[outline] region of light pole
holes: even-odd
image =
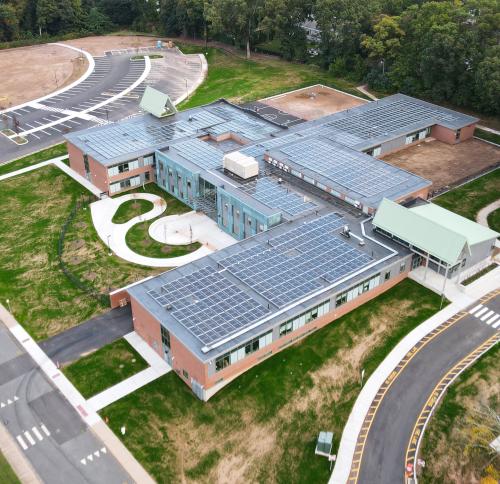
[[[10,299],[6,299],[6,302],[8,306],[9,310],[9,311],[12,315],[12,311],[10,303]]]
[[[363,385],[364,377],[365,373],[365,369],[363,368],[361,371],[361,388]]]
[[[108,254],[110,257],[112,254],[112,252],[110,246],[110,240],[111,234],[108,234],[107,237],[107,243],[109,251]]]

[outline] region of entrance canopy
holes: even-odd
[[[169,116],[178,112],[168,95],[147,85],[140,103],[140,107],[147,112],[159,118]]]

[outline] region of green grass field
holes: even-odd
[[[204,82],[188,100],[181,104],[181,110],[209,103],[223,97],[235,103],[241,103],[263,98],[291,90],[319,83],[345,91],[358,96],[362,96],[355,88],[355,84],[349,81],[337,78],[316,66],[311,65],[291,63],[275,58],[265,58],[261,57],[250,60],[244,59],[236,55],[232,55],[215,48],[209,48],[207,58],[209,68],[207,78]],[[185,44],[178,44],[180,49],[185,53],[205,53],[204,47]]]
[[[68,154],[65,142],[57,145],[26,156],[15,161],[0,165],[0,176],[29,166],[34,164]]]
[[[153,203],[147,200],[141,199],[131,200],[127,201],[120,205],[113,217],[112,222],[116,224],[122,224],[127,222],[133,218],[144,213],[148,212],[154,208]]]
[[[484,355],[471,367],[462,373],[447,392],[431,420],[424,437],[421,455],[426,464],[419,481],[424,484],[459,482],[480,482],[484,484],[496,483],[500,478],[500,456],[491,450],[488,445],[500,433],[500,424],[488,421],[487,412],[483,413],[488,406],[497,416],[500,412],[500,395],[498,391],[498,376],[500,372],[500,345],[497,345]]]
[[[498,199],[500,196],[500,168],[464,185],[448,192],[434,199],[433,202],[441,206],[467,218],[475,221],[475,218],[479,210]],[[493,230],[500,230],[497,228]]]
[[[440,297],[410,280],[405,280],[390,290],[294,345],[266,360],[236,379],[206,403],[199,401],[175,373],[170,373],[104,409],[101,414],[108,417],[113,430],[159,483],[193,481],[201,478],[205,482],[215,482],[220,475],[230,475],[234,481],[280,482],[295,483],[328,481],[329,467],[326,459],[314,456],[314,446],[319,431],[327,429],[334,432],[336,448],[345,423],[360,389],[359,376],[361,367],[365,369],[367,378],[401,338],[439,309]],[[123,437],[119,432],[120,425],[127,425],[127,434]]]
[[[497,209],[488,215],[487,220],[489,227],[490,227],[494,230],[500,233],[500,209]]]
[[[20,481],[3,455],[0,451],[0,482],[3,484],[21,484]]]
[[[474,134],[475,136],[480,138],[494,143],[500,145],[500,135],[478,128],[476,128]]]
[[[78,360],[64,368],[63,372],[85,398],[89,398],[118,383],[148,367],[146,362],[125,339],[120,339],[112,343],[101,348],[95,352]]]

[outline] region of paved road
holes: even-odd
[[[116,308],[41,342],[40,347],[55,363],[59,362],[62,365],[67,364],[116,340],[133,331],[133,325],[130,304],[122,308]]]
[[[448,370],[496,332],[500,331],[500,327],[492,328],[500,318],[493,319],[495,314],[500,314],[500,296],[496,296],[484,305],[490,309],[482,314],[478,311],[479,317],[469,314],[460,319],[424,346],[413,358],[392,384],[382,400],[368,433],[361,461],[358,483],[377,484],[404,483],[405,455],[415,423],[421,410],[435,387]],[[488,315],[484,322],[479,318]],[[467,309],[475,307],[476,303]]]
[[[26,456],[39,476],[44,482],[52,484],[116,484],[134,482],[101,442],[81,419],[79,415],[50,382],[13,338],[5,326],[0,325],[0,409],[0,418],[20,449]]]

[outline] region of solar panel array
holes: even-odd
[[[263,243],[223,259],[218,262],[232,274],[278,307],[282,307],[307,295],[365,266],[372,261],[371,257],[340,239],[334,232],[344,225],[343,219],[335,214],[330,214],[301,225],[294,229],[270,239],[268,243]]]
[[[428,106],[415,100],[404,98],[399,98],[386,103],[371,103],[360,108],[352,110],[346,115],[325,123],[312,129],[319,133],[318,129],[324,129],[338,139],[334,140],[350,146],[356,139],[365,140],[389,134],[417,124],[426,124],[430,125],[437,121],[445,121],[452,122],[459,119],[460,114],[449,113],[437,107]],[[344,135],[348,138],[343,141]]]
[[[265,151],[275,147],[282,146],[288,143],[299,140],[303,138],[303,132],[299,133],[291,133],[287,135],[267,140],[251,146],[249,146],[241,150],[240,151],[249,156],[257,157],[263,155]]]
[[[315,209],[317,205],[310,201],[304,201],[304,197],[290,191],[269,177],[261,177],[238,188],[260,202],[272,208],[278,208],[293,216]]]
[[[215,269],[208,266],[163,285],[158,290],[151,290],[147,293],[152,297],[163,307],[171,306],[170,313],[192,334],[205,345],[209,345],[257,321],[269,313],[269,310],[253,299]]]
[[[282,147],[281,151],[286,154],[291,161],[325,177],[340,185],[361,195],[367,197],[382,193],[407,181],[410,175],[403,171],[387,166],[382,162],[356,151],[346,148],[338,144],[334,146],[320,139],[308,139],[288,146]]]
[[[189,161],[204,169],[209,169],[221,167],[224,153],[216,148],[205,142],[197,139],[191,139],[174,145],[170,148],[175,150],[180,155]]]

